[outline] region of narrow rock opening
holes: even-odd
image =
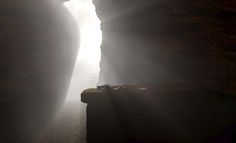
[[[72,14],[73,14],[77,21],[79,26],[80,32],[80,48],[79,50],[76,64],[69,89],[67,97],[67,100],[80,100],[80,96],[79,96],[82,91],[87,88],[96,87],[98,81],[99,75],[99,67],[100,57],[101,53],[100,48],[102,38],[102,34],[100,28],[100,21],[97,16],[95,10],[95,8],[92,2],[92,0],[71,0],[67,2],[66,1],[65,5]]]

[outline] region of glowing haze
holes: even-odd
[[[96,14],[94,5],[92,4],[92,0],[69,0],[71,1],[65,3],[65,5],[72,14],[73,14],[77,21],[79,26],[80,32],[80,47],[76,64],[73,75],[71,80],[71,84],[68,91],[67,100],[80,100],[80,94],[83,90],[87,88],[96,87],[97,81],[98,83],[99,69],[100,55],[101,55],[100,51],[100,47],[102,38],[102,34],[100,28],[100,21],[97,16]]]

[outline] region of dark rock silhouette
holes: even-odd
[[[119,86],[111,87],[105,86],[103,90],[89,89],[84,91],[81,95],[82,102],[87,103],[87,143],[94,143],[159,143],[211,143],[215,142],[224,143],[231,143],[235,142],[235,137],[236,133],[235,129],[236,121],[236,95],[228,95],[218,91],[199,88],[192,89],[192,87],[188,88],[188,85],[164,85],[166,86],[158,85],[137,85],[135,86]]]
[[[192,0],[135,0],[135,2],[132,0],[93,0],[98,15],[102,22],[101,27],[103,34],[103,42],[101,47],[102,53],[100,79],[100,84],[125,84],[148,83],[156,83],[160,84],[164,83],[189,84],[199,85],[210,88],[221,89],[228,92],[235,93],[236,65],[236,53],[235,48],[236,28],[236,2],[233,0],[200,0],[196,1]]]
[[[88,90],[82,93],[82,101],[88,103],[87,112],[87,121],[88,143],[159,143],[200,143],[223,142],[234,142],[236,118],[235,114],[236,74],[236,51],[235,47],[236,43],[236,2],[233,0],[197,0],[199,1],[190,0],[93,0],[96,7],[96,11],[101,21],[101,27],[103,34],[103,41],[101,47],[102,56],[101,56],[99,84],[125,85],[142,84],[145,86],[128,86],[118,87],[100,86],[98,89]],[[149,85],[151,82],[153,86]]]

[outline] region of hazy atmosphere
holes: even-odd
[[[99,75],[99,65],[101,52],[100,51],[100,47],[102,36],[102,34],[100,28],[100,21],[97,16],[95,12],[95,8],[93,4],[92,5],[92,0],[69,0],[71,1],[65,3],[65,5],[73,15],[76,19],[78,23],[80,31],[80,47],[76,64],[69,89],[68,93],[67,100],[80,100],[80,94],[83,90],[87,88],[96,87],[98,81]]]
[[[61,112],[57,116],[54,121],[51,125],[41,136],[39,140],[40,143],[54,143],[52,142],[61,143],[76,143],[74,142],[82,143],[86,143],[86,104],[80,102],[81,95],[80,95],[82,91],[88,88],[96,87],[98,80],[100,67],[99,69],[100,55],[100,46],[102,38],[102,34],[100,28],[100,21],[97,16],[95,12],[95,8],[91,0],[70,0],[64,4],[66,7],[72,14],[75,18],[78,24],[79,28],[80,37],[78,40],[80,41],[79,50],[70,85],[68,90],[66,102],[62,108]]]
[[[236,0],[115,0],[14,0],[0,0],[0,143],[236,143],[236,41]]]

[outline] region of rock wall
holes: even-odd
[[[35,137],[46,127],[53,118],[65,99],[77,54],[78,48],[77,24],[72,15],[56,0],[1,0],[0,3],[0,118],[0,143],[14,143],[18,142],[25,143],[32,143]]]
[[[202,86],[227,90],[232,92],[236,82],[236,51],[235,47],[236,43],[236,2],[233,0],[199,0],[197,1],[191,0],[102,0],[93,0],[98,15],[102,23],[101,27],[103,34],[103,42],[101,48],[102,53],[100,77],[100,84],[108,83],[113,84],[156,83],[161,84],[165,83],[201,85]]]

